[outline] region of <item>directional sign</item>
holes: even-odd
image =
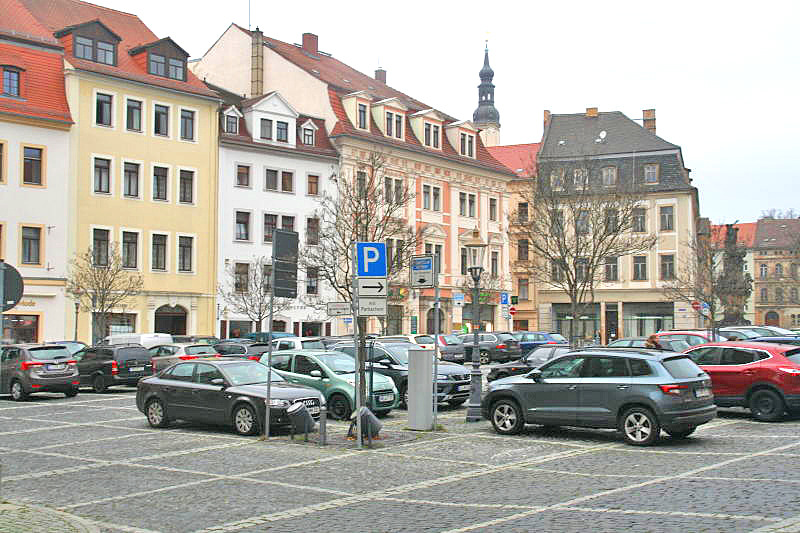
[[[357,273],[359,277],[381,277],[385,278],[387,274],[386,247],[385,243],[373,242],[356,242],[357,263],[358,265]]]
[[[503,305],[508,305],[509,303],[509,293],[507,292],[501,292],[500,295],[500,303]]]
[[[462,293],[454,293],[453,296],[453,304],[457,306],[463,306],[465,303],[465,295]]]
[[[384,297],[358,297],[358,316],[362,317],[369,316],[387,316],[387,299]]]
[[[327,314],[330,316],[334,316],[351,315],[352,311],[351,304],[348,302],[327,302]]]
[[[432,254],[411,257],[410,269],[411,271],[410,276],[412,288],[433,288],[436,284],[434,266],[434,258]]]
[[[385,278],[358,278],[358,293],[359,297],[387,297],[388,285]]]

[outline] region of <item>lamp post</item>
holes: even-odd
[[[474,343],[472,349],[472,362],[470,394],[467,407],[466,422],[477,422],[482,420],[481,405],[482,374],[480,369],[479,340],[478,331],[480,322],[479,318],[480,310],[480,278],[483,271],[483,257],[487,244],[480,239],[480,233],[476,226],[471,238],[465,245],[468,251],[468,270],[474,283],[473,296],[473,323]]]
[[[79,309],[79,305],[80,307],[79,301],[76,300],[74,303],[75,316],[74,321],[75,322],[74,327],[74,340],[77,341],[78,339],[78,329]]]

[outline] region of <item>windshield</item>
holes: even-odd
[[[61,358],[69,358],[71,354],[65,347],[57,346],[59,347],[52,347],[30,348],[30,352],[33,358],[39,360],[47,360]]]
[[[301,341],[301,345],[302,349],[318,349],[322,350],[326,348],[323,343],[319,340],[309,340],[307,341]]]
[[[559,343],[568,343],[567,339],[563,336],[557,333],[549,333],[550,337],[554,340]]]
[[[409,360],[408,357],[408,345],[394,344],[396,345],[384,345],[384,348],[394,356],[394,357],[400,364],[407,365]]]
[[[242,361],[244,362],[222,366],[232,385],[236,386],[262,383],[266,384],[270,373],[272,382],[281,382],[285,380],[276,372],[269,372],[267,367],[255,361]]]
[[[341,353],[328,353],[315,356],[336,374],[346,374],[355,372],[355,360],[348,355]]]
[[[762,336],[779,336],[780,334],[773,330],[765,328],[759,327],[751,327],[746,329],[750,330],[748,331],[753,331],[757,333]]]
[[[212,347],[208,345],[198,345],[194,346],[190,346],[185,348],[185,352],[187,355],[210,354],[217,354],[216,350]]]
[[[116,359],[120,361],[129,360],[150,360],[150,354],[148,350],[142,347],[132,347],[130,348],[124,348],[120,349],[117,353]]]
[[[731,339],[731,337],[735,337],[739,339],[746,338],[755,338],[761,336],[753,331],[747,330],[727,330],[718,332],[724,339]]]
[[[439,337],[443,340],[446,345],[455,345],[462,344],[463,342],[460,338],[455,335],[449,334],[451,335],[443,335]]]
[[[796,364],[800,365],[800,349],[793,349],[783,353],[783,355],[792,362]]]
[[[662,362],[664,366],[673,378],[678,379],[683,379],[703,376],[704,374],[703,370],[690,359],[684,356],[685,357],[675,357],[663,360]]]
[[[68,350],[70,354],[74,354],[86,348],[86,345],[81,342],[71,341],[64,341],[62,342],[58,342],[57,344],[64,347]]]
[[[419,335],[415,337],[415,339],[416,343],[421,345],[424,344],[432,344],[436,341],[432,337],[425,335]]]
[[[250,354],[261,355],[259,354],[267,353],[269,349],[269,344],[254,344],[247,347],[247,353]],[[273,351],[275,351],[274,348],[273,346]]]

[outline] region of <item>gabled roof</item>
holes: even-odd
[[[755,221],[750,223],[744,223],[734,224],[734,228],[738,229],[737,236],[737,244],[746,248],[753,248],[754,244],[757,224]],[[720,247],[724,246],[726,235],[726,225],[711,225],[711,238],[712,244],[716,247]]]
[[[490,154],[510,170],[519,176],[524,177],[532,176],[535,172],[537,154],[540,148],[540,143],[522,144],[486,147]]]
[[[626,154],[633,152],[643,152],[669,150],[677,150],[681,147],[664,140],[635,122],[621,112],[614,111],[610,112],[599,112],[596,117],[589,117],[585,114],[553,114],[546,125],[539,154],[540,158],[580,157],[597,155]],[[601,138],[602,131],[606,131],[605,136]]]
[[[91,20],[68,26],[57,31],[54,34],[55,37],[59,38],[77,29],[79,29],[85,26],[97,24],[107,31],[110,34],[118,41],[122,39],[99,19]]]
[[[800,248],[800,219],[788,219],[762,218],[757,221],[757,228],[755,234],[755,238],[754,247],[760,249],[768,248],[773,249],[783,249],[790,250]]]
[[[147,49],[157,45],[165,42],[170,44],[180,51],[184,56],[189,57],[190,54],[177,44],[171,37],[168,36],[161,39],[159,39],[150,43],[142,44],[129,50],[129,55],[135,55]]]

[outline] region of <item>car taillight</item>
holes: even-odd
[[[688,390],[688,385],[683,385],[671,384],[669,385],[659,385],[659,386],[664,394],[668,394],[677,396],[681,396],[683,390]]]
[[[33,367],[43,366],[45,364],[41,362],[23,361],[22,361],[20,366],[22,371],[26,371]]]
[[[117,361],[113,360],[111,362],[111,374],[113,375],[118,374],[118,366]]]
[[[182,360],[189,360],[194,359],[199,357],[200,356],[192,355],[182,355],[177,357]]]
[[[69,360],[65,363],[68,365],[69,365],[73,366],[77,364],[77,361],[75,360]]]
[[[249,360],[258,361],[260,360],[260,356],[256,355],[251,355],[246,358]]]
[[[553,341],[549,341],[544,344],[558,344],[557,342]]]
[[[778,369],[783,372],[791,375],[800,376],[800,368],[779,367]]]
[[[506,349],[507,347],[507,345],[505,344],[498,344],[497,346],[496,344],[496,349]]]

